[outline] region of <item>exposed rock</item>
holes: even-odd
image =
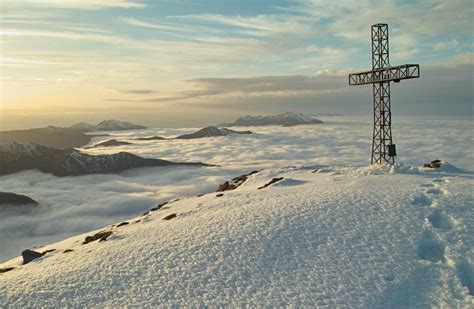
[[[276,177],[278,178],[274,178],[269,182],[258,188],[259,190],[262,189],[266,188],[267,187],[284,179],[283,177]]]
[[[26,264],[30,262],[35,259],[40,257],[43,256],[43,253],[42,253],[28,249],[22,252],[23,262],[23,264]]]
[[[127,225],[130,223],[126,221],[124,222],[123,222],[119,224],[116,226],[117,228],[123,226]]]
[[[157,159],[145,158],[126,152],[120,152],[115,154],[105,155],[91,155],[80,152],[74,149],[56,149],[36,144],[13,142],[0,143],[0,175],[8,174],[30,169],[36,169],[44,172],[51,173],[56,176],[72,176],[88,174],[99,174],[120,172],[128,169],[142,167],[167,166],[211,166],[200,163],[178,163]]]
[[[218,194],[217,193],[216,197],[221,197],[225,195],[222,193]]]
[[[0,268],[0,274],[3,273],[5,273],[14,269],[16,268],[14,267],[7,267],[3,268]]]
[[[44,255],[48,253],[56,251],[56,249],[49,249],[44,251],[43,250],[42,255]]]
[[[440,168],[442,164],[442,161],[438,159],[435,160],[430,162],[431,163],[424,164],[423,168]]]
[[[169,215],[164,217],[163,220],[170,220],[178,216],[177,215],[176,213],[175,213],[173,213]]]
[[[272,125],[291,126],[309,124],[319,124],[323,123],[322,121],[313,117],[302,115],[304,114],[288,113],[283,113],[285,114],[262,116],[249,116],[242,117],[238,119],[232,123],[228,123],[220,124],[219,126],[229,127],[232,126],[261,126]]]
[[[252,175],[257,173],[260,172],[256,170],[251,172],[250,173],[239,176],[232,179],[231,182],[227,181],[220,185],[217,190],[216,192],[221,192],[230,190],[234,190],[245,182],[251,174]]]
[[[155,211],[160,209],[167,204],[168,204],[168,202],[164,202],[160,204],[159,204],[155,207],[149,210],[151,211]]]
[[[219,128],[214,126],[210,126],[199,130],[199,131],[189,134],[187,134],[176,137],[176,139],[193,139],[211,137],[225,136],[233,134],[252,134],[252,132],[250,131],[236,131],[224,128]]]
[[[109,236],[114,232],[110,231],[101,231],[91,236],[87,236],[82,244],[84,245],[97,240],[102,241],[106,241]]]
[[[21,195],[9,192],[0,192],[0,205],[30,205],[34,206],[38,205],[38,202],[27,196],[23,195]]]
[[[69,253],[75,251],[72,249],[67,249],[62,252],[64,253]]]

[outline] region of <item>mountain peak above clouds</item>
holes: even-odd
[[[181,135],[181,136],[176,137],[176,139],[192,139],[210,137],[214,137],[225,136],[235,134],[252,134],[252,132],[250,131],[238,131],[232,130],[225,128],[219,128],[215,126],[210,126],[203,128],[193,133]]]
[[[83,122],[78,123],[68,127],[68,129],[81,131],[82,132],[105,131],[112,131],[133,130],[146,129],[146,127],[141,125],[137,125],[130,122],[115,120],[104,120],[95,125]]]
[[[255,116],[248,115],[243,117],[238,118],[237,120],[231,123],[226,123],[218,125],[220,126],[262,126],[271,125],[292,126],[310,124],[320,124],[324,122],[316,118],[308,116],[298,113],[287,112],[282,114],[275,115]]]

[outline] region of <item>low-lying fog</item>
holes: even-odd
[[[189,140],[134,141],[138,137],[157,136],[172,137],[199,129],[152,129],[122,132],[106,132],[113,136],[95,138],[91,144],[113,138],[134,143],[133,145],[88,149],[82,151],[93,154],[126,151],[146,157],[166,159],[173,161],[197,161],[219,165],[219,167],[199,168],[149,168],[135,169],[112,175],[93,175],[61,178],[35,171],[28,171],[0,177],[0,191],[13,192],[27,195],[40,203],[37,208],[19,207],[5,207],[0,210],[0,262],[18,255],[26,248],[49,243],[115,223],[143,213],[160,202],[215,191],[218,185],[228,179],[249,171],[269,167],[305,164],[342,165],[365,165],[369,163],[372,131],[372,117],[333,117],[321,118],[326,124],[291,127],[266,127],[232,128],[250,130],[256,134]],[[435,159],[443,159],[458,167],[473,170],[474,154],[472,150],[473,134],[471,118],[454,117],[395,117],[393,125],[394,142],[397,146],[397,163],[420,165]]]

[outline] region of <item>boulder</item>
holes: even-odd
[[[35,259],[40,257],[44,254],[33,250],[27,249],[22,252],[23,262],[23,264],[26,264],[30,262]]]

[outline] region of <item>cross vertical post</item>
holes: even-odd
[[[398,82],[403,79],[419,78],[419,65],[413,64],[409,64],[393,67],[390,66],[389,51],[388,25],[379,23],[371,26],[371,32],[372,66],[372,70],[349,75],[349,85],[355,85],[372,84],[373,92],[373,115],[374,123],[373,128],[372,149],[371,164],[381,164],[385,163],[394,164],[396,153],[396,149],[392,139],[391,122],[390,81]]]

